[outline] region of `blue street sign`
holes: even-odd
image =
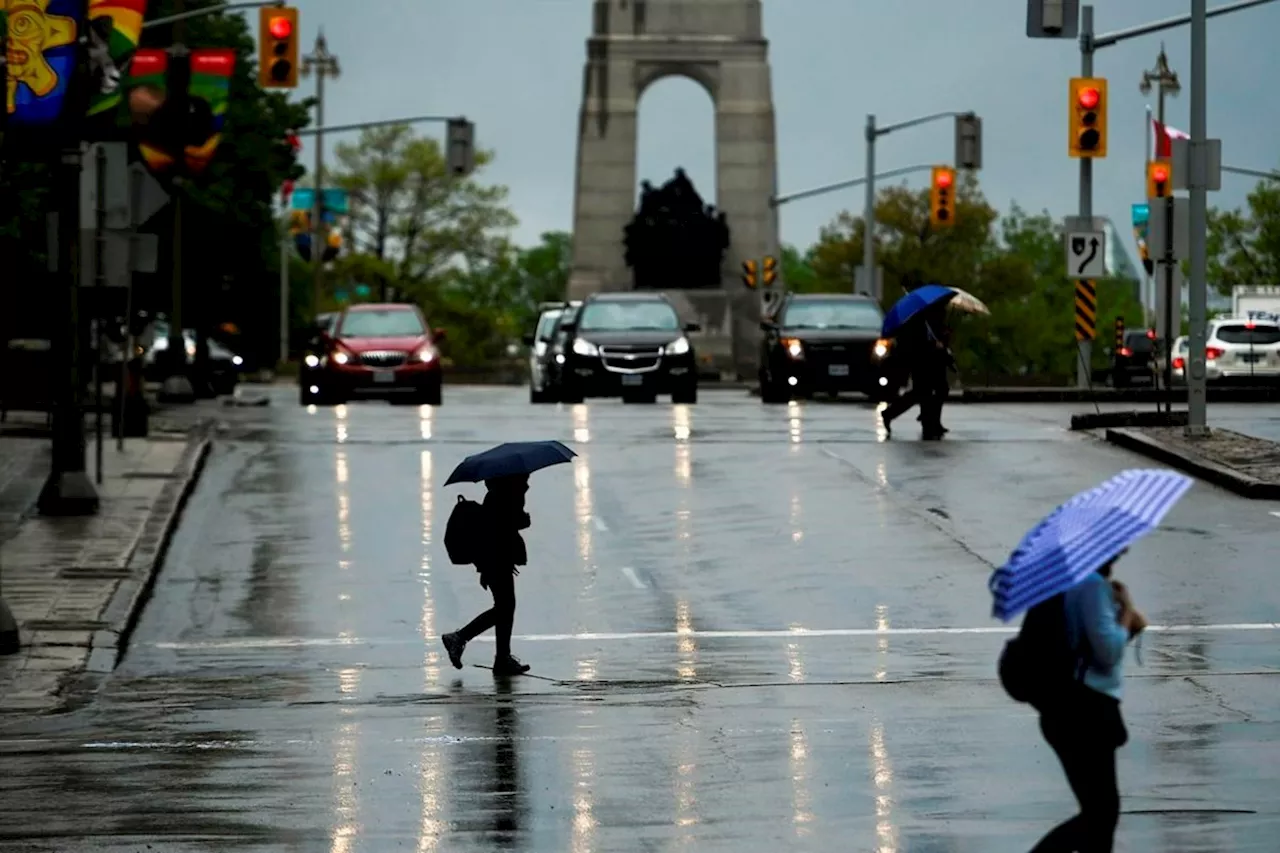
[[[348,215],[348,191],[341,189],[325,189],[323,197],[323,205],[327,220],[330,215]],[[291,206],[293,210],[309,211],[313,208],[314,200],[314,191],[310,188],[298,188],[293,191]]]
[[[366,297],[370,295],[371,289],[367,284],[357,284],[355,290],[357,296],[362,297]]]
[[[1141,204],[1134,204],[1131,206],[1132,214],[1132,224],[1135,229],[1143,227],[1149,221],[1149,204],[1143,203]]]

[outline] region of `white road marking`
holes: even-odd
[[[620,569],[620,570],[637,589],[643,589],[647,587],[638,576],[633,568],[625,566]]]
[[[601,517],[593,515],[592,518],[593,523],[597,530],[601,532],[608,532],[609,528]]]
[[[1270,514],[1278,518],[1280,518],[1280,511],[1272,511]]]
[[[886,637],[899,636],[994,635],[1012,635],[1019,629],[1013,626],[948,627],[901,628],[789,629],[624,632],[541,634],[521,635],[513,638],[523,642],[665,640],[688,637],[699,639],[772,639]],[[421,636],[406,637],[368,638],[341,637],[321,638],[248,638],[199,642],[163,642],[152,644],[156,648],[171,650],[197,650],[392,645],[416,645],[425,642]],[[1190,634],[1280,631],[1280,622],[1249,623],[1150,625],[1147,632],[1169,634]],[[482,636],[477,641],[493,642],[492,636]]]

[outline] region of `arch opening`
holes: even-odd
[[[673,177],[677,168],[682,168],[705,204],[717,204],[717,183],[715,105],[705,84],[683,73],[667,72],[643,86],[638,107],[637,164],[638,185],[635,189],[635,202],[640,203],[642,181],[647,181],[659,188]]]

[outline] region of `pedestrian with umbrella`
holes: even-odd
[[[460,496],[447,522],[444,543],[453,564],[476,566],[481,586],[490,592],[494,605],[460,630],[442,635],[441,639],[452,665],[460,670],[466,644],[488,629],[494,629],[497,646],[493,666],[494,675],[511,676],[524,674],[531,668],[513,656],[510,647],[516,604],[514,577],[519,574],[518,566],[527,565],[527,550],[520,531],[529,528],[532,520],[524,508],[530,474],[548,466],[569,462],[576,454],[558,441],[507,443],[464,459],[446,481],[445,486],[463,482],[485,482],[486,495],[481,505]]]
[[[1126,647],[1148,624],[1123,584],[1111,578],[1114,566],[1135,541],[1153,530],[1192,484],[1191,478],[1170,470],[1128,470],[1064,503],[1027,534],[1004,565],[994,571],[989,585],[994,597],[993,615],[1007,622],[1027,610],[1019,635],[1007,644],[998,664],[1001,683],[1014,700],[1031,704],[1039,713],[1042,734],[1061,762],[1069,784],[1080,805],[1080,813],[1056,827],[1033,848],[1032,853],[1071,853],[1075,851],[1111,852],[1120,809],[1115,753],[1128,739],[1121,712],[1123,660]]]

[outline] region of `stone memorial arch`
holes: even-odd
[[[718,363],[730,360],[736,373],[754,378],[760,315],[759,297],[741,284],[741,262],[776,253],[779,245],[776,211],[768,204],[776,189],[776,135],[767,39],[763,36],[761,0],[593,0],[593,34],[588,38],[578,144],[570,298],[579,299],[595,292],[633,289],[632,277],[624,259],[623,230],[636,211],[638,104],[648,85],[668,76],[685,76],[706,88],[715,106],[717,208],[726,214],[732,240],[722,263],[720,289],[705,291],[688,290],[670,293],[687,320],[701,322],[709,333],[699,350],[714,350]]]

